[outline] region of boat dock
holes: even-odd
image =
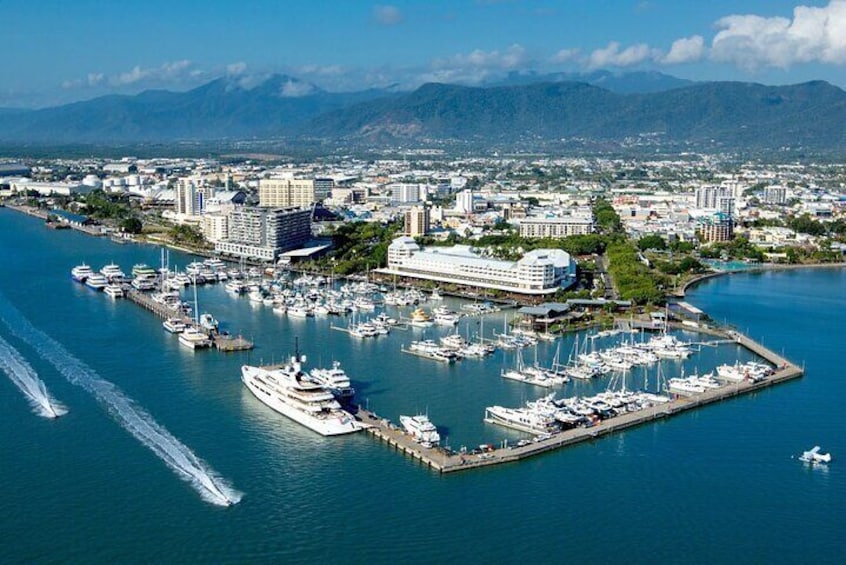
[[[450,473],[518,461],[560,448],[594,440],[607,435],[678,414],[710,404],[753,392],[801,377],[804,373],[803,369],[744,335],[729,331],[724,334],[732,337],[736,342],[764,359],[775,367],[775,372],[763,380],[756,382],[745,381],[729,384],[688,397],[678,397],[665,404],[657,404],[645,410],[623,414],[601,421],[594,426],[574,428],[544,437],[537,437],[527,445],[509,446],[505,440],[499,448],[487,445],[487,449],[464,453],[456,453],[439,447],[425,448],[416,442],[398,426],[370,411],[360,408],[356,416],[366,427],[367,432],[385,442],[396,450],[418,460],[430,468],[442,473]]]
[[[124,294],[127,299],[134,303],[151,312],[162,319],[177,318],[187,325],[194,325],[194,320],[172,309],[160,302],[155,301],[149,296],[133,288],[129,288]],[[216,333],[211,337],[214,348],[224,352],[235,352],[249,350],[253,349],[253,343],[240,336],[234,336]]]

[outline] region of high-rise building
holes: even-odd
[[[286,207],[294,207],[301,208],[310,207],[318,200],[322,201],[325,197],[317,198],[314,179],[277,178],[261,179],[259,183],[259,206],[269,208]]]
[[[280,253],[302,246],[311,236],[311,210],[296,208],[282,209],[239,207],[230,213],[228,224],[228,238],[215,244],[215,250],[222,253],[271,261],[276,259]]]
[[[697,208],[708,209],[719,209],[719,198],[724,197],[732,197],[733,195],[731,189],[727,187],[710,185],[699,187],[695,190],[695,204]]]
[[[323,202],[330,197],[335,187],[334,179],[329,177],[314,178],[314,197],[316,202]]]
[[[229,213],[217,212],[215,213],[207,213],[203,215],[200,223],[200,227],[206,240],[212,243],[216,243],[228,239],[228,229]]]
[[[405,213],[405,234],[412,237],[423,236],[429,231],[430,225],[430,211],[428,207],[424,206],[415,206]]]
[[[390,191],[390,201],[392,205],[416,203],[421,200],[421,188],[419,184],[413,183],[393,183],[393,184],[387,186]]]
[[[178,215],[185,216],[198,216],[203,214],[205,210],[207,202],[214,198],[215,190],[212,186],[199,185],[192,179],[180,179],[177,183],[175,191],[175,211]]]
[[[472,189],[466,189],[456,194],[455,210],[460,213],[467,214],[473,213],[474,209],[474,195]]]
[[[722,212],[718,212],[713,215],[701,218],[699,222],[699,230],[704,241],[711,242],[724,242],[733,240],[733,224],[732,217]]]
[[[584,216],[572,216],[568,215],[549,218],[543,217],[529,217],[519,220],[519,232],[521,237],[530,238],[561,238],[576,235],[585,235],[593,232],[593,218]]]
[[[783,186],[766,186],[763,191],[763,201],[768,204],[782,205],[786,203],[787,199],[787,188]]]

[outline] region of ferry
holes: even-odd
[[[134,265],[131,270],[131,274],[133,278],[141,276],[151,276],[155,277],[157,274],[155,269],[146,264],[140,263]]]
[[[424,447],[429,448],[440,443],[440,436],[434,424],[432,424],[427,415],[406,416],[402,415],[399,418],[401,424],[407,433],[411,435],[413,439]]]
[[[74,280],[81,283],[85,282],[87,278],[94,274],[90,266],[84,263],[80,265],[76,266],[71,269],[71,275]]]
[[[85,279],[85,283],[88,287],[99,291],[104,289],[109,283],[108,279],[105,275],[98,273],[93,273]]]
[[[259,400],[274,410],[302,425],[324,436],[331,436],[358,432],[365,427],[350,414],[343,410],[331,392],[310,378],[301,368],[306,358],[298,354],[280,369],[267,369],[256,366],[244,365],[241,369],[243,383]]]
[[[109,282],[121,282],[125,279],[125,275],[121,269],[117,264],[112,263],[104,266],[100,271],[102,275],[106,276]]]
[[[111,283],[104,288],[104,293],[113,299],[122,298],[125,296],[124,288],[121,284]]]

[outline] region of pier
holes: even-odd
[[[718,332],[732,338],[731,341],[743,346],[774,366],[775,372],[763,380],[756,382],[745,381],[729,384],[688,397],[678,397],[665,404],[657,404],[641,411],[622,414],[602,421],[591,427],[579,427],[559,432],[543,438],[539,437],[525,445],[493,447],[479,452],[457,453],[438,447],[426,448],[415,441],[400,428],[373,412],[360,408],[356,416],[366,427],[366,431],[395,449],[441,473],[449,473],[474,469],[518,461],[557,449],[597,439],[610,434],[689,411],[710,404],[750,393],[801,377],[804,373],[803,369],[748,337],[734,331]]]
[[[125,293],[125,297],[132,302],[151,312],[162,319],[177,318],[187,325],[193,325],[195,321],[180,312],[172,309],[162,303],[155,301],[149,296],[133,288],[129,288]],[[218,350],[224,352],[234,352],[250,350],[254,347],[253,343],[240,336],[234,336],[217,333],[211,336],[213,347]]]

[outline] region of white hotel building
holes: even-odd
[[[516,262],[484,258],[473,252],[469,246],[435,247],[421,249],[410,236],[396,238],[388,248],[388,267],[377,272],[385,274],[464,285],[530,295],[550,294],[574,284],[576,274],[575,263],[567,252],[555,249],[540,249],[529,252]]]

